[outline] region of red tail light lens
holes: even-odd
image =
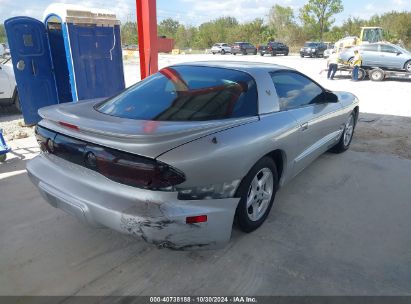
[[[177,185],[185,181],[184,174],[180,172],[168,165],[155,160],[111,149],[87,145],[85,158],[86,166],[100,173],[110,179],[127,185],[150,189],[163,189]]]
[[[141,188],[156,190],[172,190],[173,186],[177,185],[185,181],[185,177],[183,173],[172,167],[164,163],[145,157],[124,152],[110,148],[96,145],[64,135],[60,134],[39,126],[36,126],[36,136],[42,151],[55,155],[78,165],[86,167],[97,172],[114,181],[124,184]]]

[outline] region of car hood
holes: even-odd
[[[104,99],[93,100],[62,104],[46,107],[39,110],[39,115],[43,118],[39,124],[44,127],[51,129],[60,133],[93,143],[144,156],[154,158],[174,148],[194,140],[226,129],[253,122],[258,120],[258,117],[253,117],[207,121],[197,121],[185,122],[136,120],[117,117],[101,113],[94,109],[94,106]]]

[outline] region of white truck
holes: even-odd
[[[11,64],[7,64],[7,60],[3,61],[5,62],[0,63],[0,112],[8,112],[11,110],[20,112],[21,110],[20,105],[14,73],[13,68]]]

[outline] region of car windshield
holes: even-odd
[[[411,51],[397,45],[394,47],[397,48],[399,51],[407,53],[411,53]]]
[[[247,73],[229,69],[209,67],[189,66],[166,67],[157,73],[140,82],[116,96],[105,101],[96,106],[96,110],[109,115],[125,118],[143,120],[172,121],[200,121],[253,116],[257,115],[257,92],[255,80]]]
[[[303,46],[308,47],[315,47],[318,45],[315,43],[305,43],[305,45]]]

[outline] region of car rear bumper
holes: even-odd
[[[300,55],[305,56],[316,56],[318,53],[318,51],[312,51],[314,52],[310,51],[300,51]]]
[[[177,199],[177,193],[173,192],[152,191],[132,187],[114,182],[95,172],[64,160],[53,155],[41,154],[27,163],[27,169],[29,176],[47,202],[54,207],[61,209],[74,216],[82,222],[95,227],[102,226],[110,228],[123,233],[139,236],[148,242],[158,246],[174,249],[209,249],[221,247],[229,241],[231,234],[234,215],[239,199],[237,198],[185,201]],[[207,215],[207,223],[186,224],[186,218],[198,215]]]
[[[211,49],[211,52],[218,53],[220,53],[224,50],[225,53],[231,53],[231,50],[225,49]]]
[[[272,51],[268,50],[260,50],[259,52],[263,54],[273,54],[271,53],[280,54],[287,54],[290,52],[287,50],[270,50]]]

